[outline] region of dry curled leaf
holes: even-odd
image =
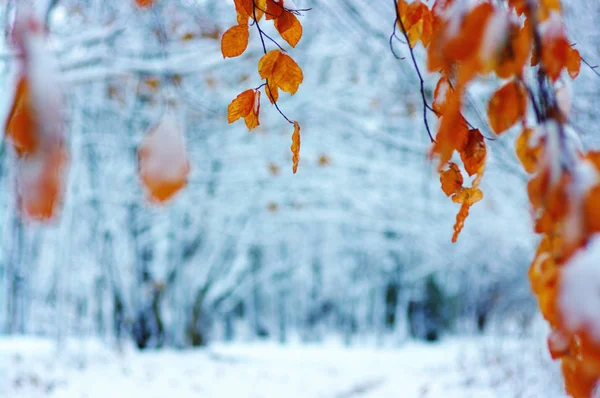
[[[447,196],[451,196],[457,192],[462,188],[463,182],[463,178],[461,173],[456,163],[451,162],[449,165],[449,169],[444,171],[440,171],[440,180],[442,189]]]
[[[473,129],[468,131],[468,140],[463,151],[460,152],[461,159],[468,174],[470,176],[480,172],[484,166],[487,152],[483,136],[478,129]]]
[[[244,53],[248,45],[249,37],[249,30],[248,25],[236,25],[229,29],[223,34],[221,42],[221,51],[224,58],[231,57],[236,57]]]
[[[300,125],[295,121],[293,122],[294,128],[292,138],[292,142],[291,149],[293,156],[293,173],[296,174],[299,162],[300,146],[301,142],[300,131]]]

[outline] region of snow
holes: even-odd
[[[0,339],[0,396],[15,398],[68,398],[143,397],[148,398],[181,397],[267,397],[306,398],[329,397],[333,398],[354,397],[376,398],[411,397],[485,398],[514,396],[556,398],[564,396],[554,374],[556,367],[543,361],[545,349],[541,341],[474,337],[450,340],[435,344],[409,342],[396,348],[348,348],[334,342],[317,345],[258,343],[217,344],[204,350],[138,352],[126,349],[121,355],[95,341],[73,341],[58,354],[53,344],[47,340],[20,337]]]
[[[578,252],[563,268],[559,296],[559,302],[560,310],[563,315],[566,326],[571,330],[578,330],[584,327],[589,329],[593,337],[600,341],[600,324],[597,311],[600,306],[600,279],[598,270],[600,254],[600,237],[596,236],[589,244],[586,249]]]

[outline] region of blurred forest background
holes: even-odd
[[[489,143],[490,159],[482,187],[486,198],[475,206],[456,245],[450,242],[456,209],[439,188],[439,179],[426,158],[429,142],[423,126],[417,77],[409,62],[394,59],[388,44],[394,21],[392,1],[346,0],[297,0],[298,6],[314,8],[303,17],[304,38],[292,54],[304,71],[305,79],[297,95],[280,100],[281,109],[302,124],[302,149],[299,173],[291,175],[291,128],[265,100],[259,129],[249,134],[242,124],[227,125],[226,106],[239,92],[261,84],[255,65],[263,50],[253,31],[249,50],[242,58],[222,60],[219,35],[236,20],[232,2],[207,0],[158,1],[152,10],[138,10],[133,1],[76,0],[36,1],[50,29],[49,44],[59,61],[68,107],[68,136],[71,158],[66,197],[60,217],[49,226],[22,222],[16,210],[11,151],[3,140],[0,146],[0,335],[23,334],[51,337],[61,344],[68,336],[97,337],[114,346],[133,343],[140,348],[203,346],[217,341],[256,340],[319,342],[334,335],[346,344],[397,344],[408,339],[437,340],[446,336],[483,333],[526,336],[538,310],[528,288],[527,269],[535,247],[526,197],[526,179],[514,154],[515,131]],[[183,125],[193,168],[187,188],[165,207],[152,206],[146,199],[136,171],[136,149],[146,129],[162,116],[167,98],[176,98],[177,115]],[[598,30],[589,29],[600,10],[596,0],[564,1],[569,33],[590,63],[600,59]],[[584,68],[574,87],[573,119],[586,146],[600,143],[592,134],[600,85],[593,70]],[[4,35],[0,45],[0,112],[5,119],[16,79],[14,57]],[[490,137],[485,122],[485,99],[497,82],[471,87],[468,115]],[[0,24],[6,33],[14,15],[16,1],[0,0]],[[398,52],[407,55],[402,43],[395,43]],[[430,95],[436,81],[428,80],[427,89]]]

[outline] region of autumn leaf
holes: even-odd
[[[136,5],[141,8],[149,8],[153,6],[154,4],[154,0],[135,0]]]
[[[18,81],[13,103],[7,119],[5,127],[6,135],[11,141],[17,153],[21,155],[32,153],[38,146],[37,128],[34,111],[32,107],[29,88],[26,78],[22,76]]]
[[[505,45],[497,56],[495,69],[496,75],[500,78],[507,78],[520,75],[527,62],[530,55],[533,39],[530,27],[526,25],[520,28],[518,24],[514,24],[509,27]]]
[[[524,118],[526,111],[527,100],[525,91],[517,81],[513,80],[503,86],[494,93],[488,104],[488,117],[492,128],[496,134],[501,134],[520,120]]]
[[[460,152],[461,159],[469,176],[471,176],[481,171],[485,162],[487,151],[483,136],[478,129],[469,130],[468,140],[464,150]]]
[[[187,184],[187,180],[190,169],[190,164],[185,146],[185,142],[182,130],[174,115],[168,110],[161,120],[155,125],[149,128],[138,149],[138,170],[141,181],[147,189],[151,201],[158,203],[164,203],[172,197]]]
[[[284,0],[266,0],[266,20],[275,20],[279,18],[282,14],[286,12],[284,6]]]
[[[578,50],[574,49],[571,49],[570,53],[567,59],[567,70],[571,78],[574,79],[579,75],[581,64],[581,56]]]
[[[456,163],[450,162],[448,170],[440,172],[440,180],[442,189],[447,196],[451,196],[457,192],[462,188],[463,182],[463,177]]]
[[[299,162],[300,146],[300,125],[295,121],[293,122],[294,128],[292,138],[292,142],[291,149],[293,156],[293,173],[296,174]]]
[[[68,155],[63,145],[49,147],[47,151],[39,151],[18,160],[17,167],[17,194],[20,211],[25,218],[38,221],[47,221],[53,219],[59,209],[64,189],[64,175],[68,161]]]
[[[232,123],[243,117],[249,130],[251,130],[259,125],[260,97],[260,91],[252,89],[249,89],[238,95],[228,106],[228,123]]]
[[[244,53],[248,45],[249,37],[249,32],[248,25],[236,25],[229,29],[223,34],[221,42],[221,51],[224,58],[231,57],[236,57]]]
[[[303,80],[303,74],[301,69],[291,57],[278,50],[273,50],[264,55],[259,62],[258,69],[261,77],[268,80],[270,87],[277,86],[282,90],[291,94],[295,94]]]
[[[278,101],[279,97],[279,90],[277,86],[268,84],[266,85],[265,86],[265,92],[271,104],[275,104]]]
[[[265,0],[234,0],[236,11],[238,15],[238,24],[248,24],[248,18],[254,19],[256,15],[256,20],[260,20],[263,14],[266,7]]]
[[[274,26],[281,36],[290,46],[295,47],[301,39],[303,31],[301,24],[295,15],[290,12],[285,11],[276,20],[275,18]]]
[[[533,147],[530,146],[531,137],[533,134],[533,129],[526,128],[516,140],[516,153],[518,158],[522,164],[525,170],[529,173],[534,173],[537,169],[542,149],[540,145]]]
[[[451,96],[455,95],[454,90],[450,84],[449,80],[446,76],[442,76],[439,80],[436,86],[434,93],[434,100],[432,104],[432,108],[434,109],[436,116],[440,117],[445,113]]]
[[[430,9],[420,1],[414,1],[408,5],[404,0],[399,0],[397,4],[399,14],[402,19],[398,23],[400,29],[404,28],[409,39],[410,47],[414,47],[419,40],[426,48],[430,43],[433,31],[433,18]]]

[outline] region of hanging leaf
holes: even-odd
[[[37,137],[37,129],[34,112],[32,107],[28,85],[26,78],[21,76],[16,87],[13,104],[6,122],[5,130],[7,138],[11,141],[18,155],[20,156],[31,153],[37,148],[39,137]]]
[[[268,79],[269,83],[271,87],[276,86],[282,90],[291,94],[295,94],[303,80],[303,74],[301,69],[291,57],[278,50],[273,50],[264,55],[259,62],[258,68],[260,76],[264,79]]]
[[[141,8],[149,8],[153,6],[154,4],[154,0],[135,0],[136,5]]]
[[[294,120],[294,129],[292,137],[292,142],[291,149],[293,156],[293,173],[296,174],[299,162],[300,146],[300,125]]]
[[[526,111],[527,98],[524,89],[515,79],[503,86],[494,93],[488,104],[488,117],[492,128],[496,134],[501,134],[520,120],[524,118]]]
[[[575,49],[571,49],[570,53],[567,59],[567,64],[566,64],[568,72],[571,78],[574,79],[579,75],[582,60],[579,51]]]
[[[272,103],[270,104],[274,104],[278,101],[279,97],[279,91],[277,87],[278,86],[266,84],[268,85],[265,86],[265,91],[269,100]]]
[[[248,25],[236,25],[229,29],[223,34],[221,42],[221,51],[224,58],[231,57],[236,57],[244,53],[248,45],[249,37],[249,32]]]
[[[484,166],[487,152],[483,136],[478,129],[474,129],[468,131],[468,140],[464,150],[460,152],[461,159],[469,176],[471,176],[480,172]]]
[[[518,158],[522,164],[525,170],[529,173],[534,173],[538,166],[542,149],[540,144],[534,147],[530,146],[531,137],[534,130],[526,128],[516,140],[516,153]]]
[[[409,43],[411,47],[414,47],[419,40],[426,48],[430,43],[433,31],[433,18],[429,9],[425,4],[418,0],[408,4],[403,0],[398,0],[398,11],[402,21],[402,25],[398,23],[400,30],[403,25],[409,38]]]
[[[442,189],[447,196],[451,196],[457,192],[462,188],[463,182],[463,177],[456,163],[450,162],[448,170],[440,172],[440,180]]]
[[[283,39],[291,45],[289,46],[295,47],[301,39],[303,31],[301,24],[295,15],[290,12],[285,11],[275,20],[274,24],[276,29],[280,34]]]
[[[138,150],[138,171],[143,184],[147,189],[150,200],[156,203],[164,203],[172,197],[187,184],[187,180],[190,170],[190,165],[185,145],[185,140],[180,126],[171,110],[168,110],[160,121],[149,129]]]
[[[449,80],[446,76],[442,76],[439,80],[436,86],[434,93],[434,100],[432,104],[432,108],[434,109],[436,116],[440,117],[445,113],[451,96],[455,95],[454,90],[450,84]]]
[[[45,151],[38,151],[25,157],[20,158],[17,163],[17,194],[20,211],[25,218],[37,221],[48,221],[54,218],[60,206],[64,189],[64,180],[68,157],[66,149],[62,146],[47,147]]]
[[[284,4],[284,0],[266,0],[266,20],[275,20],[279,18],[285,11]]]
[[[250,89],[241,93],[232,101],[228,107],[228,123],[232,123],[243,117],[249,130],[253,129],[259,125],[260,99],[260,91],[252,89]]]

